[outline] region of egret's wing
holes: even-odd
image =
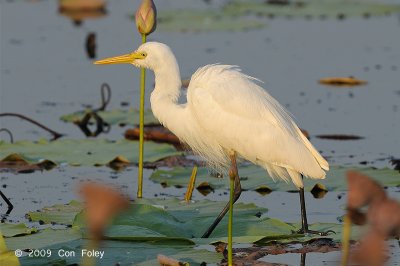
[[[282,106],[263,89],[254,83],[254,79],[241,73],[238,69],[232,66],[216,65],[208,65],[198,70],[192,77],[188,90],[188,106],[199,124],[208,135],[213,137],[226,148],[233,148],[241,155],[251,161],[267,167],[268,164],[293,170],[315,178],[323,178],[326,173],[320,169],[328,169],[328,164],[319,154],[311,144],[302,134],[289,114]]]

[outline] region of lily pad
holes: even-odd
[[[63,243],[82,238],[82,233],[78,230],[73,228],[65,229],[54,229],[46,228],[48,229],[41,230],[34,234],[28,235],[21,237],[13,237],[5,239],[7,245],[9,249],[13,250],[18,249],[24,250],[25,249],[37,249],[41,248],[55,244]]]
[[[7,238],[17,236],[29,235],[37,232],[37,229],[33,228],[29,228],[24,224],[16,224],[0,223],[0,231],[5,238]]]
[[[395,186],[400,185],[400,175],[398,171],[386,168],[382,169],[364,168],[333,166],[327,173],[327,177],[322,180],[315,180],[307,178],[304,179],[305,187],[307,190],[311,191],[315,184],[320,183],[325,186],[328,190],[347,191],[346,172],[350,170],[356,170],[369,176],[376,180],[381,184],[387,186]],[[267,187],[272,190],[289,191],[296,189],[294,185],[290,183],[286,183],[282,181],[274,182],[268,176],[265,170],[260,167],[253,165],[247,166],[239,167],[239,174],[241,178],[241,184],[243,189],[248,190],[258,190]],[[190,168],[177,167],[169,170],[157,170],[151,175],[150,179],[155,182],[170,186],[187,186],[191,172]],[[218,178],[211,176],[209,170],[203,167],[198,169],[196,181],[196,186],[206,181],[213,189],[224,188],[228,188],[229,184],[227,179]]]
[[[310,17],[314,16],[321,17],[328,17],[341,18],[353,16],[362,16],[366,17],[371,16],[381,16],[393,13],[400,13],[400,4],[389,4],[371,0],[367,1],[353,0],[312,0],[296,2],[297,1],[291,1],[286,5],[274,5],[265,3],[265,1],[247,0],[233,0],[223,8],[223,13],[231,15],[241,16],[245,14],[249,15],[268,16],[305,16]]]
[[[0,158],[17,153],[22,156],[25,160],[35,163],[47,159],[59,163],[67,163],[76,166],[94,166],[105,165],[118,156],[123,156],[132,163],[138,163],[138,156],[139,142],[124,140],[113,141],[104,139],[88,139],[80,140],[65,139],[50,142],[46,140],[41,140],[36,142],[24,141],[20,141],[13,144],[0,142]],[[178,151],[172,145],[166,144],[158,144],[151,142],[147,142],[144,149],[144,160],[147,162],[154,162],[163,158],[183,153]]]
[[[68,225],[72,225],[75,217],[83,208],[82,203],[76,201],[72,201],[67,204],[61,204],[43,208],[39,211],[34,212],[30,212],[26,215],[30,220],[35,221],[40,221],[44,223],[54,223]]]
[[[117,110],[104,111],[100,111],[96,113],[107,123],[111,125],[125,124],[128,125],[135,125],[139,124],[139,109],[121,110],[115,109]],[[73,122],[80,121],[86,114],[89,110],[87,111],[80,111],[65,115],[61,116],[60,119],[65,122]],[[154,116],[151,110],[147,109],[144,114],[144,120],[146,124],[159,124],[159,122]]]
[[[157,30],[165,31],[184,32],[213,31],[241,31],[266,27],[264,22],[246,17],[241,17],[227,16],[219,10],[212,9],[206,10],[188,10],[178,10],[164,11],[159,13]]]
[[[220,224],[216,227],[209,239],[199,238],[214,220],[224,206],[225,202],[216,202],[205,200],[197,202],[186,203],[177,199],[139,199],[129,207],[127,212],[117,217],[110,226],[105,235],[107,239],[114,240],[155,242],[169,244],[209,244],[213,242],[227,241],[227,217],[224,217]],[[297,224],[290,224],[276,219],[265,217],[266,209],[258,207],[253,204],[236,203],[234,210],[234,220],[233,229],[234,242],[239,243],[267,243],[272,241],[287,242],[297,241],[302,242],[315,238],[317,236],[305,236],[292,233],[301,227]],[[341,224],[319,224],[311,225],[311,229],[341,230]],[[77,215],[74,226],[84,229],[86,225],[84,224],[83,212]],[[336,241],[340,241],[340,234],[333,236]]]
[[[266,1],[252,0],[232,0],[220,8],[196,9],[184,9],[164,10],[158,14],[158,26],[157,30],[163,31],[186,32],[211,31],[245,31],[245,30],[262,28],[266,26],[266,21],[261,20],[259,17],[273,17],[277,16],[294,17],[308,17],[306,18],[319,17],[323,18],[330,17],[341,19],[347,17],[359,17],[380,16],[400,12],[400,5],[384,3],[374,0],[365,1],[357,0],[320,0],[298,1],[290,1],[286,4],[277,5],[271,4],[267,4]],[[134,15],[130,17],[134,20]]]
[[[156,258],[158,254],[162,254],[188,262],[192,265],[199,265],[203,262],[210,264],[219,262],[224,257],[220,254],[215,252],[208,251],[203,248],[196,247],[185,245],[167,245],[155,243],[149,243],[125,241],[103,240],[100,250],[104,251],[104,258],[96,260],[96,265],[132,265],[151,266],[158,265]],[[25,266],[52,265],[68,265],[81,263],[81,253],[83,249],[87,248],[87,241],[83,240],[73,240],[66,242],[47,246],[44,248],[52,250],[52,256],[48,258],[34,258],[24,257],[20,258],[21,264]],[[75,252],[75,257],[59,258],[58,253],[61,249]]]

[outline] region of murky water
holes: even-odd
[[[312,138],[313,143],[335,164],[356,164],[362,161],[374,162],[379,166],[386,165],[389,157],[399,157],[400,117],[399,113],[400,27],[399,18],[394,16],[367,19],[353,18],[342,21],[332,20],[307,20],[299,18],[294,21],[281,18],[269,20],[267,28],[245,32],[180,33],[155,32],[149,39],[167,43],[174,51],[180,64],[182,77],[189,77],[199,66],[217,62],[240,65],[243,71],[264,81],[264,87],[293,113],[301,127],[308,130],[312,136],[323,134],[356,134],[366,138],[358,141],[329,141]],[[1,1],[1,112],[16,112],[28,115],[73,138],[84,137],[75,126],[57,120],[60,115],[83,109],[82,105],[98,106],[100,102],[99,87],[104,82],[108,82],[114,91],[109,109],[120,107],[121,102],[131,102],[133,107],[138,105],[138,71],[128,66],[99,67],[92,65],[92,60],[88,59],[84,48],[85,38],[89,32],[97,33],[99,58],[128,52],[136,48],[140,42],[133,22],[128,17],[136,7],[136,1],[110,1],[107,7],[109,14],[101,19],[84,21],[78,28],[69,19],[57,13],[57,1]],[[16,139],[36,139],[47,134],[15,118],[1,118],[0,125],[13,131]],[[317,83],[318,79],[329,76],[346,76],[350,75],[369,81],[368,85],[351,89],[326,87]],[[178,6],[183,1],[160,1],[159,10]],[[123,130],[115,126],[107,137],[120,138]],[[200,1],[191,1],[190,5],[206,5]],[[152,75],[148,76],[148,85],[152,83]],[[382,159],[383,163],[375,160]]]
[[[332,164],[345,165],[357,165],[363,161],[378,167],[390,166],[389,161],[391,157],[400,158],[400,78],[400,19],[396,16],[378,18],[350,18],[343,21],[332,20],[278,19],[269,20],[266,28],[244,32],[170,33],[157,31],[148,39],[163,42],[169,45],[175,53],[181,68],[182,78],[188,78],[199,66],[217,62],[239,65],[244,72],[265,81],[264,87],[293,113],[300,127],[309,131],[313,143]],[[73,125],[59,121],[61,115],[83,109],[85,105],[99,106],[100,102],[100,85],[105,81],[111,86],[113,94],[109,109],[121,108],[121,102],[130,102],[132,106],[138,107],[138,71],[128,66],[101,67],[92,65],[92,60],[87,57],[84,44],[89,33],[96,32],[99,58],[121,54],[135,49],[140,43],[134,22],[127,17],[135,11],[139,1],[124,0],[107,2],[108,15],[100,19],[85,21],[78,27],[69,19],[57,13],[57,1],[0,1],[0,113],[9,112],[25,114],[62,133],[66,133],[68,138],[84,138],[83,134]],[[0,183],[7,186],[1,190],[17,204],[9,219],[23,221],[23,216],[27,212],[58,203],[65,203],[77,197],[75,191],[79,182],[89,179],[104,181],[120,187],[133,198],[136,186],[132,181],[137,169],[131,168],[121,173],[116,173],[107,168],[76,168],[66,167],[43,173],[37,172],[28,175],[8,173],[1,173]],[[298,194],[278,192],[262,197],[254,192],[243,192],[241,202],[254,202],[269,209],[268,215],[291,222],[298,221]],[[338,199],[338,192],[329,192],[323,200],[317,200],[308,195],[310,221],[335,222],[337,217],[342,215],[345,198]],[[0,117],[0,127],[12,130],[15,140],[47,138],[48,134],[18,119]],[[368,85],[351,88],[340,88],[328,87],[318,84],[318,79],[330,76],[351,76],[368,81]],[[163,1],[156,2],[159,10],[180,6],[205,8],[203,1]],[[316,138],[318,134],[355,134],[366,138],[355,141],[329,141]],[[284,262],[299,265],[300,254],[265,258],[270,262]],[[145,181],[144,197],[152,197],[159,193],[161,186]],[[125,129],[115,126],[106,137],[113,139],[121,139]],[[182,196],[186,191],[168,187],[161,192],[173,196]],[[337,259],[336,254],[315,258],[310,261],[326,261],[325,265],[335,265],[328,261]],[[225,191],[217,191],[206,197],[215,200],[226,200]],[[202,195],[196,192],[193,198],[204,199]],[[148,84],[153,84],[151,73],[148,77]],[[0,139],[8,139],[4,133],[0,133]]]

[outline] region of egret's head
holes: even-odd
[[[137,67],[142,67],[151,69],[155,70],[161,66],[167,64],[173,59],[175,62],[175,57],[168,46],[164,44],[156,42],[150,42],[142,44],[136,51],[131,53],[114,57],[102,59],[93,63],[98,64],[131,64]]]

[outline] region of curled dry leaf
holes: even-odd
[[[60,0],[59,3],[59,9],[65,11],[83,11],[96,10],[100,10],[104,9],[106,4],[105,0]]]
[[[349,209],[358,209],[366,205],[370,204],[374,201],[377,202],[386,199],[386,195],[384,191],[379,184],[372,180],[367,176],[355,171],[349,171],[345,174],[347,175],[348,187],[349,188],[348,199],[347,205]]]
[[[321,184],[322,183],[318,183],[314,185],[314,186],[311,190],[311,192],[315,199],[316,198],[323,198],[328,192],[328,190],[325,185]]]
[[[50,170],[56,167],[58,165],[52,161],[48,160],[44,160],[39,162],[40,163],[32,164],[30,163],[26,160],[20,155],[16,153],[13,153],[0,160],[0,169],[10,169],[14,170],[19,173],[31,173],[37,170]]]
[[[350,76],[351,77],[333,77],[323,78],[319,80],[320,85],[321,84],[335,86],[354,86],[363,85],[367,83],[367,81],[361,80],[355,78]]]
[[[207,196],[208,194],[214,190],[212,186],[207,182],[203,182],[199,184],[196,188],[203,196]]]
[[[270,194],[272,191],[273,190],[269,187],[265,185],[262,185],[258,187],[254,190],[257,192],[261,195],[264,196]]]
[[[128,207],[129,201],[123,196],[118,192],[114,190],[107,186],[93,183],[86,183],[81,186],[80,191],[85,201],[86,219],[91,237],[96,240],[100,240],[102,238],[103,234],[105,228],[113,217],[124,209]]]

